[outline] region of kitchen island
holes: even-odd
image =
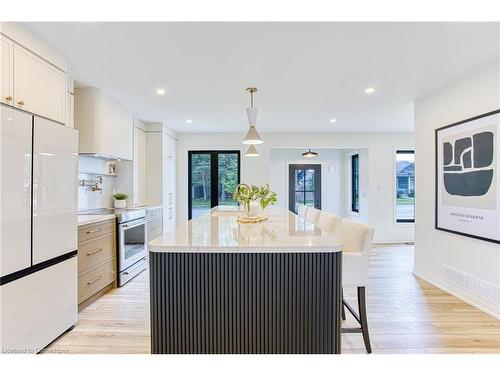
[[[214,208],[211,214],[199,216],[154,240],[149,243],[150,273],[152,353],[180,354],[185,353],[199,354],[260,353],[340,353],[341,339],[340,313],[341,309],[341,244],[338,239],[294,214],[283,209],[271,208],[266,210],[267,221],[257,224],[239,224],[236,219],[243,212]]]

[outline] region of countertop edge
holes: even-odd
[[[86,225],[93,224],[109,220],[114,219],[117,217],[113,214],[107,214],[103,215],[95,215],[95,218],[94,215],[78,215],[79,217],[84,216],[92,216],[92,218],[88,218],[88,219],[81,222],[79,220],[78,225],[78,227],[84,226]]]
[[[217,247],[195,246],[160,246],[148,245],[149,252],[154,253],[308,253],[341,252],[342,244],[337,245],[304,247],[298,246],[280,246],[258,247]]]

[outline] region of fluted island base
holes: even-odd
[[[231,253],[209,252],[197,253],[175,252],[150,252],[150,260],[152,353],[165,354],[223,354],[240,353],[269,354],[304,353],[341,353],[341,252],[245,253]]]

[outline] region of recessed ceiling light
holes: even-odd
[[[190,119],[188,119],[184,122],[189,123],[191,123],[194,122]]]
[[[373,94],[375,92],[375,88],[373,87],[369,87],[365,89],[365,93],[368,94]]]
[[[334,118],[332,118],[328,121],[331,123],[334,123],[338,121]]]
[[[163,95],[165,94],[165,90],[161,88],[158,88],[156,91],[157,94],[159,95]]]

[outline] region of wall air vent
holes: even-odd
[[[471,275],[463,272],[447,265],[443,265],[443,278],[452,284],[459,287],[488,301],[500,306],[500,287]]]

